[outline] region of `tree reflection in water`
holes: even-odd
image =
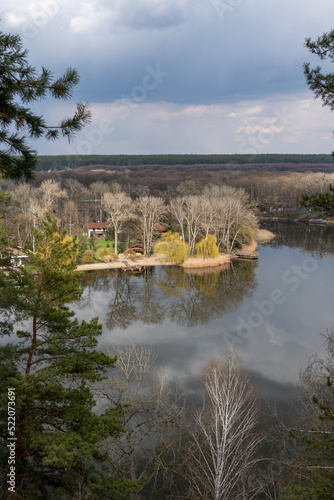
[[[330,226],[320,226],[310,225],[306,223],[286,222],[275,221],[273,222],[266,222],[262,224],[263,227],[271,231],[275,234],[275,238],[266,244],[272,247],[282,247],[287,245],[291,248],[296,248],[301,249],[312,254],[313,257],[317,259],[324,259],[334,255],[333,239],[334,233],[334,227]]]
[[[239,261],[226,266],[212,269],[198,269],[192,270],[174,266],[147,267],[140,275],[129,275],[119,270],[113,270],[101,272],[85,273],[83,277],[83,283],[85,290],[81,307],[88,307],[93,305],[95,292],[104,292],[99,295],[99,300],[105,300],[106,315],[100,319],[110,331],[117,327],[126,330],[133,322],[141,321],[145,324],[160,324],[165,320],[169,320],[179,325],[190,327],[206,324],[213,320],[233,311],[239,307],[245,297],[251,297],[257,286],[255,275],[256,262]]]

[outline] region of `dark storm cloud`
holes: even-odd
[[[102,118],[109,118],[111,106],[123,99],[139,106],[132,109],[125,123],[120,123],[112,137],[103,136],[103,144],[95,147],[93,153],[178,152],[238,152],[238,144],[246,140],[236,131],[245,130],[252,134],[250,124],[264,128],[265,121],[275,116],[279,101],[279,112],[288,107],[288,113],[297,116],[285,129],[285,137],[276,131],[271,141],[259,147],[257,152],[279,151],[284,152],[318,152],[330,151],[332,145],[327,145],[331,128],[327,125],[330,121],[320,103],[314,108],[312,102],[313,96],[306,84],[302,68],[303,62],[310,61],[314,66],[319,62],[315,56],[311,56],[304,46],[305,36],[315,37],[332,28],[334,5],[332,0],[323,0],[320,4],[310,0],[214,0],[93,0],[85,2],[59,0],[33,1],[27,3],[23,0],[4,0],[2,4],[2,27],[5,31],[18,32],[28,50],[31,63],[41,68],[41,64],[51,68],[57,76],[70,66],[76,67],[81,77],[80,84],[74,89],[73,100],[91,101]],[[193,113],[186,111],[193,106],[211,106],[207,116],[200,112],[201,123],[197,123]],[[263,106],[263,113],[245,120],[238,111],[259,107]],[[167,128],[165,119],[161,121],[159,131],[155,117],[167,114],[174,116],[173,127]],[[165,76],[159,80],[148,80],[151,71],[157,73],[162,72]],[[180,117],[189,116],[187,127],[175,118],[176,107]],[[226,112],[213,109],[226,105]],[[157,108],[148,110],[144,107],[152,104]],[[149,140],[156,132],[158,136],[155,141]],[[222,146],[221,136],[228,137]],[[217,121],[212,131],[213,116]],[[128,135],[124,140],[124,125]],[[160,144],[160,137],[164,137],[164,143]],[[309,124],[312,130],[305,131]],[[137,120],[141,125],[137,131]],[[232,123],[230,116],[235,115]]]

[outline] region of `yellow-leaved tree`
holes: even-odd
[[[189,245],[183,241],[178,233],[169,232],[162,236],[162,240],[154,246],[154,254],[162,254],[165,256],[165,260],[173,264],[179,264],[183,262],[187,258],[189,250]]]
[[[219,256],[220,254],[217,244],[217,242],[216,235],[210,235],[210,234],[205,238],[204,238],[199,242],[195,245],[195,256],[198,258],[203,258],[201,259],[210,258],[215,258]]]

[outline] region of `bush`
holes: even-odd
[[[94,255],[92,250],[86,250],[82,258],[82,262],[86,264],[95,262],[94,261]]]
[[[101,260],[103,260],[103,258],[111,254],[110,250],[109,250],[106,248],[101,248],[98,250],[97,257]]]
[[[105,255],[101,257],[101,260],[104,262],[108,263],[118,259],[120,257],[114,253],[110,253],[112,254]]]
[[[138,257],[136,253],[133,249],[128,248],[130,249],[127,249],[124,253],[124,255],[134,261],[138,259],[139,255]]]

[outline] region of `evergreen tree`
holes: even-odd
[[[323,105],[329,106],[331,110],[334,110],[334,73],[323,74],[320,65],[315,68],[310,68],[310,63],[304,63],[304,73],[308,84],[310,88],[314,93],[316,98],[321,98]],[[305,45],[310,51],[310,52],[319,56],[321,60],[329,59],[334,63],[334,30],[329,31],[331,32],[325,33],[314,41],[310,40],[312,39],[307,37]]]
[[[55,99],[68,99],[71,95],[72,88],[80,81],[76,69],[70,68],[59,78],[54,80],[50,70],[42,67],[41,74],[37,74],[37,70],[28,63],[27,51],[23,49],[22,42],[18,35],[6,34],[0,31],[0,176],[18,179],[23,177],[27,179],[31,178],[37,162],[36,153],[27,143],[25,132],[33,139],[44,137],[53,141],[61,136],[71,139],[74,133],[80,130],[90,120],[91,114],[87,109],[87,104],[78,103],[76,111],[72,117],[64,119],[57,126],[49,126],[43,118],[33,113],[28,106],[33,102],[45,98],[48,93]]]
[[[331,110],[334,110],[334,73],[323,73],[321,67],[310,68],[310,63],[304,63],[304,72],[308,86],[314,93],[316,99],[319,98],[322,100],[324,106],[329,106]],[[324,193],[316,193],[311,195],[303,194],[301,200],[301,206],[312,208],[317,211],[323,212],[327,216],[334,216],[334,188],[330,186],[330,192]],[[330,59],[334,63],[334,30],[324,33],[314,41],[307,37],[305,44],[312,54],[316,54],[322,60]],[[334,152],[331,154],[334,156]]]
[[[42,230],[36,232],[36,253],[28,252],[34,270],[13,267],[14,257],[2,250],[0,264],[4,270],[0,275],[0,328],[3,335],[13,335],[12,342],[0,346],[0,384],[1,388],[0,409],[0,442],[2,487],[1,498],[6,498],[8,493],[8,442],[9,432],[7,416],[9,389],[13,389],[9,396],[15,395],[16,425],[15,432],[15,494],[10,497],[30,500],[59,498],[63,499],[84,498],[111,499],[122,498],[138,488],[136,483],[128,480],[116,479],[104,463],[104,457],[99,452],[98,443],[109,436],[118,436],[123,430],[121,422],[122,410],[119,406],[101,414],[94,412],[95,402],[88,385],[102,379],[105,372],[114,365],[114,360],[96,349],[101,328],[96,317],[89,322],[79,323],[67,305],[80,297],[82,292],[78,280],[73,257],[76,250],[76,242],[66,236],[66,232],[57,235],[57,222],[47,215]]]
[[[303,422],[298,426],[290,431],[299,446],[300,453],[295,462],[295,483],[287,489],[285,498],[291,500],[332,500],[334,488],[334,328],[325,335],[325,344],[328,356],[324,359],[316,355],[311,358],[305,370],[301,372],[301,382],[306,391],[309,404],[303,406],[303,416],[305,421],[306,407],[310,408],[305,422]]]
[[[312,208],[314,210],[322,213],[326,216],[330,217],[334,216],[334,187],[330,184],[330,191],[325,193],[316,193],[309,195],[303,194],[300,202],[301,206],[308,208]]]

